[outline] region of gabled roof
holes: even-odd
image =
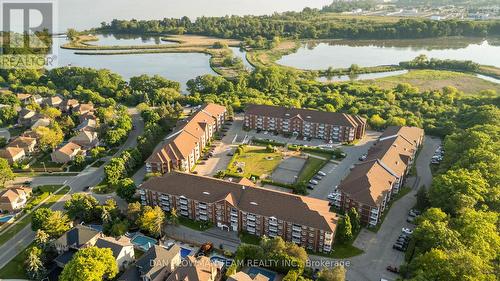
[[[279,118],[288,119],[296,117],[308,122],[343,126],[350,127],[355,127],[366,122],[364,119],[358,116],[356,117],[344,113],[328,112],[304,109],[296,108],[291,108],[276,106],[263,105],[249,104],[245,111],[246,114]]]
[[[336,214],[329,211],[330,207],[328,201],[287,193],[275,191],[258,187],[249,187],[236,183],[207,177],[197,176],[185,173],[173,172],[160,177],[152,178],[143,184],[140,188],[178,196],[183,196],[195,200],[208,203],[214,203],[225,199],[230,204],[243,211],[270,217],[272,216],[282,220],[333,232],[336,226]]]
[[[14,188],[9,188],[4,190],[0,192],[0,202],[11,203],[15,202],[19,197],[24,195],[25,196],[32,192],[30,191],[33,189],[26,187],[12,187]]]
[[[15,147],[7,147],[5,148],[0,150],[0,158],[5,158],[10,159],[14,158],[20,154],[24,154],[24,150],[23,148]]]
[[[389,126],[383,133],[380,137],[380,139],[383,139],[392,136],[400,135],[415,145],[419,143],[421,139],[424,135],[424,130],[420,128],[415,127],[401,126]]]
[[[202,107],[202,111],[203,111],[209,114],[213,117],[215,117],[219,116],[223,114],[227,111],[226,107],[221,105],[212,103],[208,103]]]
[[[389,168],[393,172],[399,177],[403,176],[408,166],[409,161],[412,156],[415,152],[417,148],[414,144],[400,135],[390,137],[386,138],[382,138],[371,147],[368,152],[366,160],[371,160],[378,159]]]
[[[117,258],[124,248],[129,247],[133,247],[133,244],[132,244],[130,239],[124,236],[121,237],[117,239],[112,237],[101,237],[97,239],[95,246],[99,248],[108,248],[112,250],[113,254],[114,257]]]
[[[165,281],[213,281],[221,267],[222,266],[212,263],[208,257],[203,256],[196,258],[192,256],[188,256],[186,265],[179,266]]]
[[[57,151],[58,151],[69,156],[72,155],[77,151],[81,150],[81,146],[77,144],[72,142],[68,142],[68,143],[56,150]]]
[[[269,278],[259,273],[254,278],[250,277],[247,273],[240,271],[230,276],[227,280],[230,281],[268,281],[269,279]]]
[[[68,231],[56,240],[56,243],[67,246],[73,246],[79,248],[87,243],[95,237],[101,233],[92,228],[79,224],[73,228]]]
[[[13,141],[8,144],[8,147],[18,147],[22,148],[24,147],[28,147],[34,144],[36,144],[36,140],[35,138],[20,136],[16,138]]]
[[[164,267],[178,255],[180,255],[180,248],[177,244],[173,244],[169,249],[157,245],[153,245],[140,259],[136,261],[136,265],[138,270],[140,274],[148,277],[152,280],[161,272]]]
[[[391,188],[393,183],[396,181],[396,177],[378,160],[371,160],[355,165],[347,177],[343,180],[339,186],[340,190],[348,195],[352,199],[363,204],[375,207],[382,203],[385,195]]]

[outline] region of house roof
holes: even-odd
[[[94,105],[89,103],[85,104],[80,104],[76,107],[76,111],[81,114],[89,112],[94,110]]]
[[[415,127],[401,126],[389,126],[383,133],[380,137],[380,139],[383,139],[392,136],[400,135],[414,144],[419,144],[420,140],[424,135],[424,130],[420,128]]]
[[[97,133],[95,132],[84,130],[82,131],[80,131],[76,136],[72,137],[69,141],[71,142],[82,141],[91,143],[92,142],[97,138]]]
[[[415,152],[417,148],[413,143],[409,141],[405,138],[399,135],[386,138],[382,138],[371,147],[368,152],[366,160],[371,160],[378,159],[384,164],[393,172],[399,177],[403,176],[407,168],[410,159]]]
[[[36,113],[35,111],[30,110],[26,108],[24,108],[20,110],[18,114],[20,118],[24,119],[28,119],[34,117]]]
[[[31,127],[33,130],[39,127],[46,127],[50,125],[51,121],[49,118],[40,118],[36,120]]]
[[[287,193],[275,191],[258,187],[250,187],[240,184],[212,178],[192,175],[187,173],[173,172],[160,177],[152,178],[143,184],[140,188],[178,196],[183,196],[195,200],[208,203],[214,203],[223,200],[227,201],[234,206],[243,211],[270,217],[273,216],[279,219],[304,225],[331,232],[334,232],[336,225],[336,214],[329,211],[330,207],[328,201]],[[282,207],[287,205],[287,209]]]
[[[56,243],[68,246],[73,246],[79,248],[87,243],[91,240],[96,236],[101,233],[92,228],[79,224],[68,231],[56,240]]]
[[[31,98],[32,95],[30,94],[23,93],[20,93],[16,94],[17,98],[21,101]]]
[[[20,154],[24,154],[24,150],[23,148],[15,147],[5,147],[5,148],[0,150],[0,158],[3,158],[10,159],[14,158]]]
[[[246,114],[279,118],[288,119],[296,117],[308,122],[336,125],[350,127],[356,127],[367,121],[365,121],[362,117],[350,115],[344,113],[328,112],[304,109],[296,108],[291,108],[276,106],[263,105],[249,104],[245,111]]]
[[[153,245],[140,259],[136,261],[136,265],[138,270],[141,274],[146,276],[153,280],[161,272],[163,268],[167,265],[178,255],[180,255],[180,248],[177,244],[173,244],[169,249],[157,245]]]
[[[269,278],[259,273],[254,278],[250,277],[247,273],[240,271],[230,276],[227,280],[230,281],[268,281],[269,279]]]
[[[108,248],[112,250],[113,254],[113,255],[116,259],[124,248],[129,247],[133,247],[133,245],[131,242],[130,238],[123,236],[121,236],[121,237],[117,239],[113,237],[101,237],[97,239],[95,246],[99,248]]]
[[[220,269],[220,265],[212,263],[208,257],[204,256],[197,258],[191,256],[187,256],[187,265],[179,266],[165,281],[202,281],[213,281],[215,277]]]
[[[68,142],[68,143],[56,150],[58,151],[69,156],[69,155],[73,155],[75,152],[81,150],[81,146],[77,144],[72,142]]]
[[[396,181],[396,177],[378,160],[371,160],[355,165],[347,177],[343,180],[339,186],[340,190],[348,195],[352,199],[363,204],[375,207],[382,203],[385,195],[391,188],[392,184]]]
[[[31,137],[20,136],[16,138],[13,141],[8,144],[8,147],[19,147],[23,148],[24,147],[28,147],[33,145],[36,144],[36,139]]]
[[[15,187],[7,189],[6,189],[0,192],[0,202],[4,202],[9,203],[15,202],[20,196],[30,194],[32,189],[28,187]]]
[[[202,111],[203,111],[209,114],[214,117],[215,117],[219,116],[223,114],[227,111],[226,107],[221,105],[212,103],[208,103],[202,107]]]

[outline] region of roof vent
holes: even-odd
[[[205,191],[204,193],[203,191],[203,194],[208,195],[210,195],[210,193]]]
[[[286,113],[285,116],[290,116],[290,114],[288,113]]]
[[[249,203],[252,205],[258,206],[257,205],[259,204],[257,203],[252,201],[252,202]]]
[[[242,186],[242,190],[245,190],[247,188],[244,186]]]
[[[310,119],[312,117],[308,115],[308,116],[305,117],[308,119]]]

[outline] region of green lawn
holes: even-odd
[[[265,174],[270,175],[283,159],[281,152],[268,152],[265,147],[255,146],[248,146],[244,148],[244,152],[240,155],[236,155],[231,167],[228,167],[228,173],[239,174],[245,177],[251,177],[251,175],[255,175],[260,176]],[[237,163],[245,163],[242,165],[243,173],[237,173]]]
[[[0,236],[0,245],[6,242],[18,232],[31,223],[31,214],[32,210],[25,218],[21,220],[7,231],[2,233]],[[56,202],[70,190],[69,187],[65,187],[65,188],[49,197],[47,201],[40,206],[43,208],[47,208],[51,206]],[[61,186],[47,186],[45,187],[41,187],[45,190],[55,190]],[[48,197],[44,191],[40,196]],[[33,200],[38,200],[37,198]]]
[[[26,274],[25,265],[26,257],[27,259],[28,249],[32,246],[30,245],[25,249],[21,250],[17,256],[8,263],[1,269],[0,270],[0,279],[28,279],[28,276]]]
[[[93,192],[97,194],[107,194],[115,192],[116,188],[116,187],[112,185],[107,183],[106,179],[104,179],[104,180],[93,188],[92,191]]]
[[[179,217],[179,224],[180,224],[186,227],[193,229],[193,230],[202,231],[210,228],[213,225],[210,223],[205,223],[198,221],[193,220],[183,217]]]
[[[359,83],[371,85],[377,85],[383,88],[392,88],[401,83],[409,83],[423,91],[441,89],[446,86],[451,86],[456,88],[466,94],[472,95],[484,90],[492,89],[499,93],[500,93],[500,85],[498,84],[481,79],[472,74],[469,74],[457,72],[436,70],[413,70],[405,74],[372,80],[366,80]]]
[[[44,163],[46,168],[60,168],[65,164],[56,163],[51,161],[51,156],[49,152],[46,153],[38,158],[37,161],[30,166],[32,168],[44,168]]]
[[[316,158],[312,157],[308,157],[308,158],[303,168],[300,172],[298,178],[297,183],[305,182],[306,183],[328,162],[327,160],[323,160]]]
[[[258,236],[250,234],[245,232],[241,232],[239,236],[240,239],[242,243],[250,244],[259,245],[260,243],[261,238]]]

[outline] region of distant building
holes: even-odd
[[[59,254],[63,253],[71,249],[77,250],[95,245],[96,241],[101,237],[100,232],[90,227],[83,225],[79,224],[74,227],[68,231],[60,237],[54,241],[54,245],[56,249]]]
[[[211,262],[209,257],[201,256],[197,258],[192,256],[188,256],[186,265],[179,266],[171,275],[166,278],[166,281],[186,281],[190,280],[197,281],[217,281],[221,280],[222,276],[221,271],[221,266],[217,264]]]
[[[152,178],[140,186],[140,190],[142,205],[159,206],[167,213],[175,208],[181,216],[198,221],[210,222],[222,229],[235,232],[244,231],[254,235],[273,237],[280,236],[286,241],[291,241],[308,249],[321,252],[330,252],[337,224],[337,215],[331,212],[328,201],[256,187],[252,187],[213,178],[197,176],[185,173],[173,172],[160,177]]]
[[[147,172],[153,172],[166,173],[174,170],[189,171],[195,166],[196,162],[200,157],[203,149],[214,136],[215,132],[220,130],[226,118],[226,107],[214,104],[207,104],[201,108],[185,121],[181,122],[177,131],[168,137],[166,141],[161,148],[155,151],[146,161],[146,168]]]
[[[244,128],[251,129],[269,131],[299,136],[321,139],[328,141],[341,142],[351,142],[364,137],[366,128],[366,120],[356,115],[351,115],[343,113],[327,112],[303,109],[251,104],[247,106],[245,113]]]

